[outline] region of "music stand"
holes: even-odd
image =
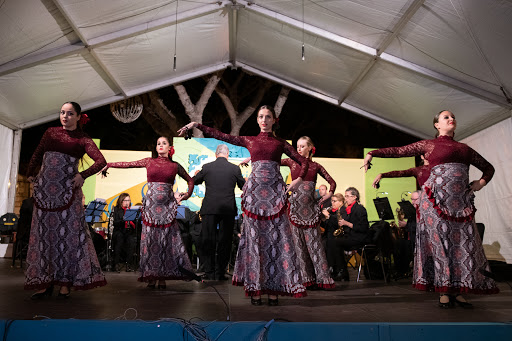
[[[87,223],[91,223],[102,222],[101,218],[100,218],[103,212],[106,205],[106,203],[101,201],[96,200],[92,200],[87,206],[85,210],[85,219]]]
[[[190,214],[190,209],[186,206],[183,205],[179,205],[177,208],[177,212],[176,219],[181,220],[189,220]]]
[[[135,222],[140,216],[140,207],[137,207],[135,206],[128,209],[126,209],[123,219],[125,221],[131,221],[135,223]]]
[[[389,220],[394,219],[394,217],[389,201],[387,197],[383,197],[385,198],[379,198],[373,199],[375,207],[377,211],[378,215],[381,220]]]
[[[416,210],[412,204],[411,202],[407,201],[399,201],[401,202],[397,202],[401,209],[404,213],[406,219],[414,219],[416,216]]]

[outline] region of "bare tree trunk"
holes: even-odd
[[[269,80],[262,80],[257,86],[258,90],[256,95],[253,98],[249,105],[241,112],[238,111],[234,103],[239,103],[239,99],[236,95],[236,89],[232,89],[238,86],[238,81],[233,85],[227,89],[219,86],[217,86],[215,90],[223,102],[228,113],[231,123],[231,135],[238,136],[243,125],[254,112],[265,94],[272,84]]]
[[[143,117],[150,125],[157,134],[168,137],[174,137],[179,126],[179,125],[175,116],[165,105],[156,90],[142,96],[144,108]]]
[[[279,96],[274,107],[277,119],[279,117],[282,111],[282,109],[284,105],[287,100],[289,93],[291,89],[287,87],[283,86],[282,88]]]
[[[219,71],[211,76],[208,81],[199,99],[195,105],[192,102],[187,92],[185,87],[181,84],[175,84],[174,87],[185,109],[185,112],[192,122],[202,123],[202,119],[203,113],[208,101],[220,80],[222,75],[223,71]],[[203,137],[203,133],[199,129],[194,129],[193,137]]]

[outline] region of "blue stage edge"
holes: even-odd
[[[512,340],[512,323],[307,323],[285,322],[200,322],[192,323],[171,319],[155,321],[81,320],[0,320],[0,339],[5,341],[24,340],[66,340],[81,341],[114,340],[133,341],[148,340],[253,340],[321,340],[330,341],[339,340],[362,341],[439,341],[443,340],[458,341],[478,340],[491,341]]]

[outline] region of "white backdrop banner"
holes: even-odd
[[[512,263],[512,118],[509,118],[461,141],[474,149],[492,164],[496,170],[495,175],[488,185],[476,194],[475,204],[477,209],[476,216],[476,222],[485,223],[484,248],[488,259]],[[474,167],[470,167],[470,181],[481,178],[481,172]]]
[[[9,179],[12,161],[13,139],[13,131],[10,129],[0,124],[0,160],[3,160],[0,163],[0,215],[7,214],[8,200]],[[10,184],[14,186],[17,184]]]

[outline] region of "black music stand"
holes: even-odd
[[[106,203],[98,200],[97,199],[92,201],[87,205],[87,206],[85,210],[85,218],[86,222],[92,224],[92,223],[101,222],[101,216],[103,212],[106,205]]]
[[[381,220],[389,220],[394,219],[394,217],[389,201],[387,197],[383,197],[385,198],[377,198],[373,199],[378,215]]]
[[[411,202],[407,201],[399,201],[401,202],[397,202],[401,209],[404,213],[406,219],[414,219],[416,215],[416,210],[412,204]]]

